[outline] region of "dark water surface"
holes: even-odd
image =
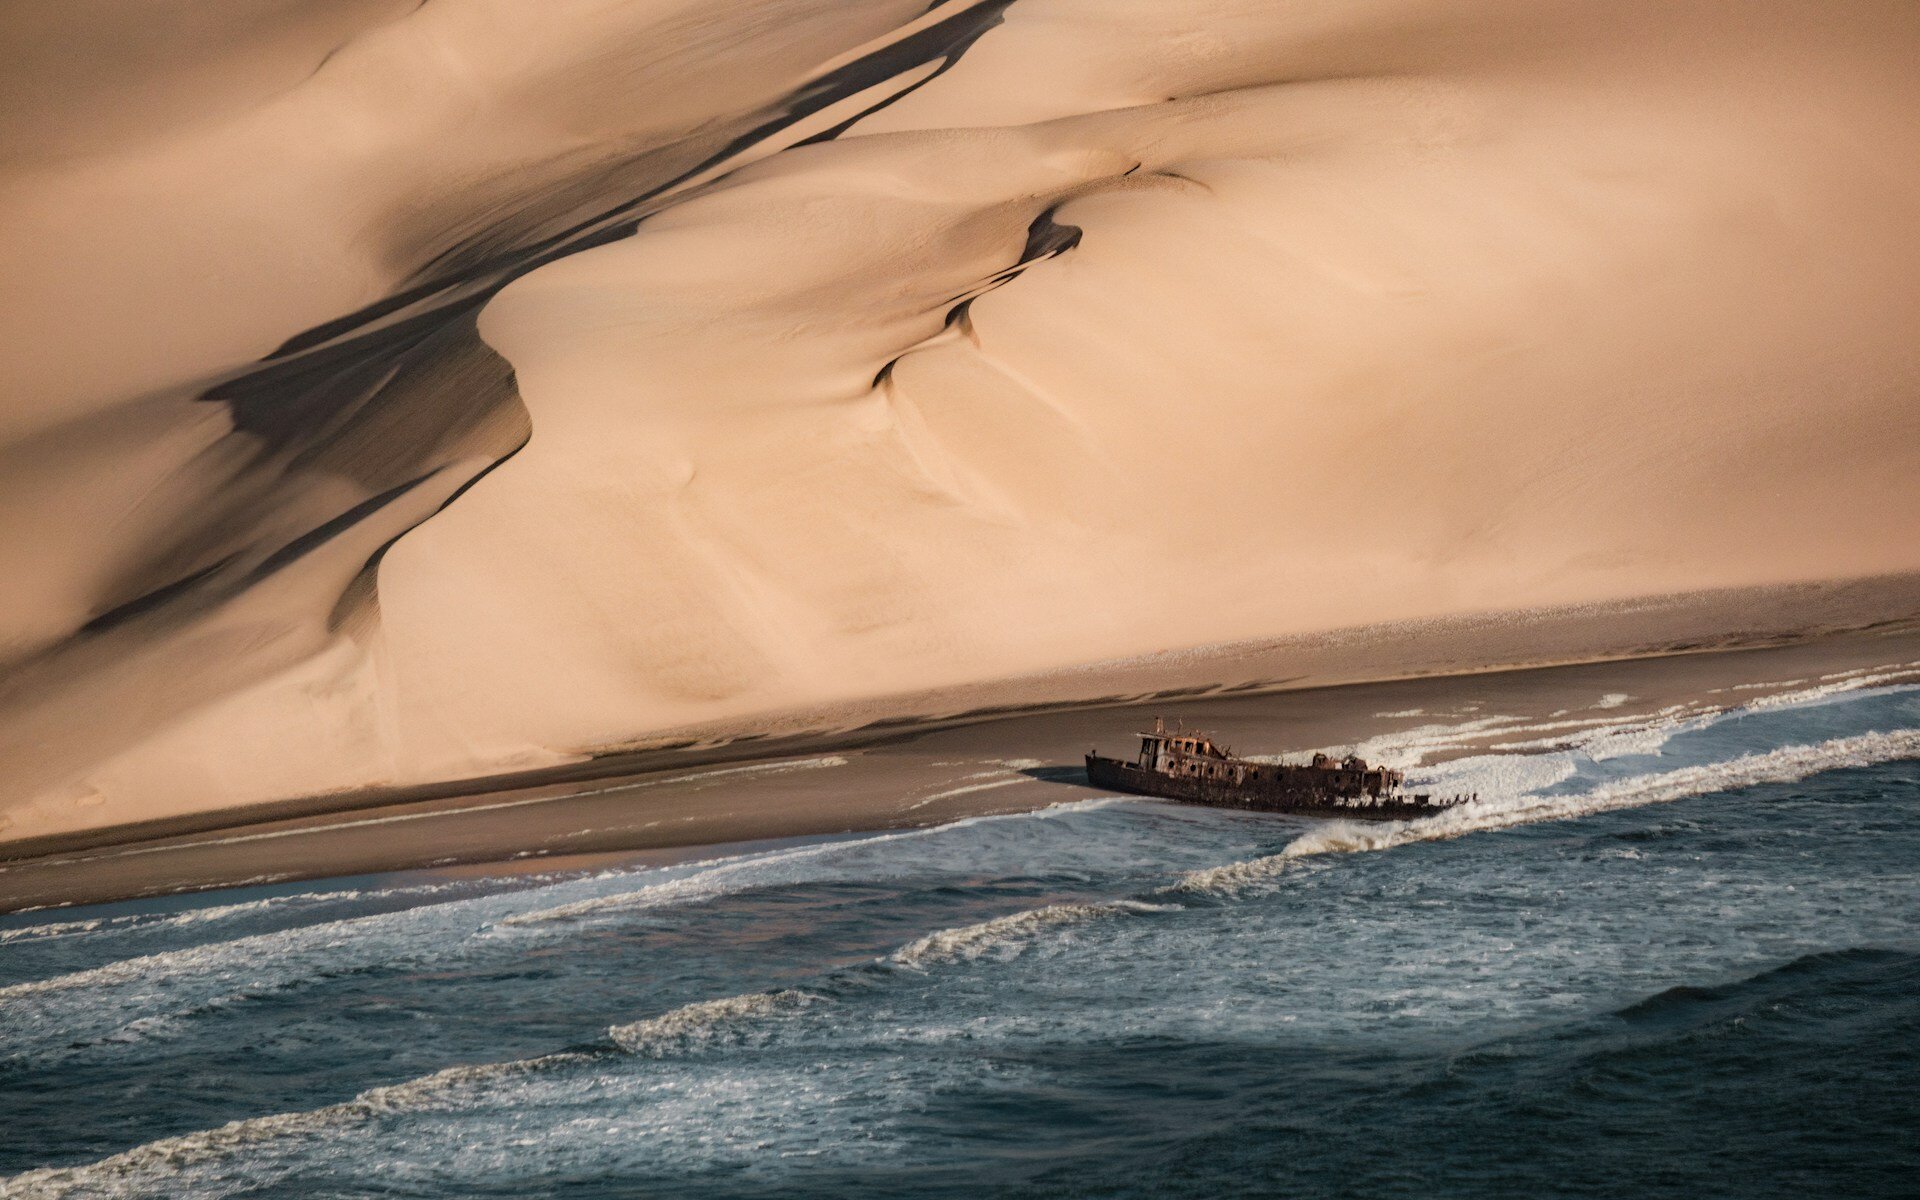
[[[1587,724],[1428,771],[1439,785],[1479,789],[1473,810],[1411,825],[1351,827],[1098,798],[923,831],[756,849],[724,860],[573,875],[472,880],[387,877],[10,917],[0,922],[0,1188],[5,1196],[967,1196],[989,1191],[1051,1196],[1911,1196],[1920,1165],[1920,692],[1867,691],[1820,697],[1675,724],[1604,727],[1605,707],[1571,717]]]

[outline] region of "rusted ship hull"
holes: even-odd
[[[1110,790],[1206,806],[1249,811],[1364,820],[1407,820],[1428,816],[1454,806],[1459,800],[1437,801],[1424,796],[1341,794],[1300,779],[1307,772],[1279,769],[1272,778],[1239,780],[1163,773],[1121,760],[1088,754],[1085,761],[1088,778],[1092,785]]]

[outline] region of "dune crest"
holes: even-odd
[[[114,4],[79,4],[23,24],[10,77],[36,119],[9,119],[0,182],[8,368],[0,419],[0,762],[0,838],[21,837],[313,792],[454,778],[561,760],[667,729],[1040,672],[1151,651],[1425,618],[1920,570],[1920,368],[1911,333],[1920,326],[1920,12],[1895,0],[1699,2],[993,0],[556,3],[534,11],[463,1],[202,7],[198,20],[234,23],[226,50],[144,58],[113,38]]]

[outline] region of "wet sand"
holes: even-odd
[[[0,912],[292,880],[463,864],[504,872],[582,868],[643,853],[755,840],[922,826],[977,815],[1023,810],[1098,795],[1085,785],[1080,756],[1093,747],[1112,754],[1131,749],[1131,732],[1157,715],[1209,730],[1244,755],[1270,755],[1346,746],[1430,726],[1488,722],[1484,731],[1455,736],[1430,761],[1492,750],[1530,724],[1606,719],[1622,723],[1727,709],[1813,688],[1920,680],[1920,630],[1900,622],[1788,645],[1365,683],[1124,700],[721,745],[690,746],[639,757],[650,769],[620,771],[618,762],[581,765],[611,774],[595,780],[553,780],[446,795],[390,799],[367,807],[242,821],[202,830],[100,831],[96,845],[20,846],[0,866]]]

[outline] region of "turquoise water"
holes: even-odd
[[[1065,786],[1060,807],[914,832],[767,847],[708,862],[579,876],[353,879],[0,920],[0,1194],[313,1197],[929,1195],[1696,1196],[1911,1195],[1920,1154],[1920,692],[1870,690],[1428,768],[1435,782],[1480,790],[1474,809],[1413,825],[1344,826],[1102,798]]]

